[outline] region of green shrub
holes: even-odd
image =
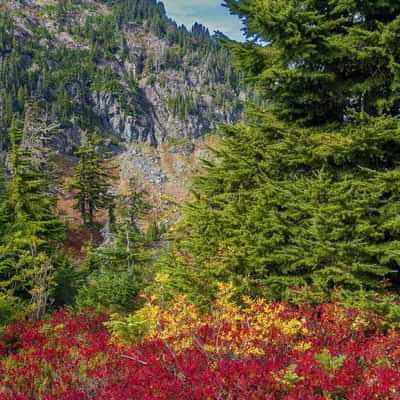
[[[78,290],[76,298],[76,308],[80,310],[88,308],[93,308],[100,311],[119,312],[128,312],[137,308],[140,304],[138,297],[139,292],[143,289],[144,283],[138,271],[110,270],[101,270],[93,272],[89,277],[87,284]]]

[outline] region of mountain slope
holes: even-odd
[[[44,100],[54,119],[58,121],[66,133],[64,143],[58,143],[62,152],[72,152],[82,130],[97,127],[105,136],[129,142],[135,140],[147,142],[155,146],[169,138],[195,138],[214,128],[216,120],[226,122],[235,119],[240,111],[238,79],[229,65],[229,56],[203,26],[195,25],[191,32],[175,24],[166,17],[162,2],[130,0],[100,2],[82,1],[23,0],[9,2],[2,6],[2,16],[0,24],[0,92],[3,115],[0,124],[3,137],[2,146],[6,146],[5,133],[14,112],[23,116],[26,102],[33,99]]]
[[[232,70],[229,53],[220,45],[221,33],[211,36],[206,28],[196,23],[189,32],[185,27],[179,27],[166,16],[163,5],[153,0],[57,0],[12,0],[0,5],[0,153],[5,156],[9,143],[7,132],[13,118],[25,120],[25,126],[35,124],[47,130],[46,142],[60,155],[65,175],[69,175],[75,159],[74,155],[85,131],[99,131],[114,154],[121,171],[121,186],[134,175],[147,188],[160,208],[162,195],[172,196],[181,200],[188,197],[188,179],[197,168],[199,158],[208,156],[204,141],[204,135],[216,128],[218,122],[233,122],[241,116],[241,101],[248,96],[239,82],[239,76]],[[70,213],[70,202],[67,197],[64,202],[67,214]]]

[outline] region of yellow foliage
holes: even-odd
[[[294,350],[295,350],[299,352],[304,352],[312,348],[312,343],[308,342],[300,341],[298,343],[294,345]]]
[[[266,356],[265,349],[267,345],[272,345],[278,340],[284,340],[286,345],[292,347],[294,351],[302,352],[310,349],[310,344],[302,340],[302,336],[308,333],[304,319],[293,319],[286,320],[280,316],[284,310],[284,305],[275,306],[262,299],[243,298],[243,305],[237,305],[230,299],[232,291],[230,285],[220,285],[220,295],[210,313],[203,313],[184,296],[178,296],[168,310],[163,310],[155,303],[151,301],[135,314],[124,318],[113,316],[112,321],[107,323],[113,334],[128,343],[136,344],[146,340],[161,340],[167,342],[172,349],[178,353],[190,347],[194,344],[201,346],[205,352],[216,354],[226,354],[234,356]],[[211,327],[212,334],[201,341],[200,331],[201,327]]]
[[[355,331],[359,331],[364,329],[370,325],[369,321],[361,314],[359,316],[358,314],[351,326],[351,328]]]

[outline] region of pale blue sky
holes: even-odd
[[[167,14],[179,24],[185,24],[189,30],[194,22],[198,22],[208,27],[211,33],[216,30],[218,30],[224,33],[233,39],[240,40],[244,40],[240,30],[242,26],[238,17],[230,15],[229,10],[226,8],[221,6],[222,0],[163,0],[167,13]]]

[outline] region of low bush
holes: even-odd
[[[0,400],[97,400],[101,399],[192,400],[236,399],[257,400],[382,400],[400,398],[400,332],[396,330],[384,330],[383,320],[375,314],[348,308],[335,303],[296,307],[283,304],[270,304],[262,300],[244,299],[241,305],[231,303],[227,294],[218,299],[210,312],[204,312],[183,298],[178,298],[164,309],[151,300],[145,307],[128,317],[114,315],[109,321],[106,315],[87,312],[76,315],[64,310],[54,313],[50,320],[39,322],[20,322],[9,325],[1,341],[1,365]]]

